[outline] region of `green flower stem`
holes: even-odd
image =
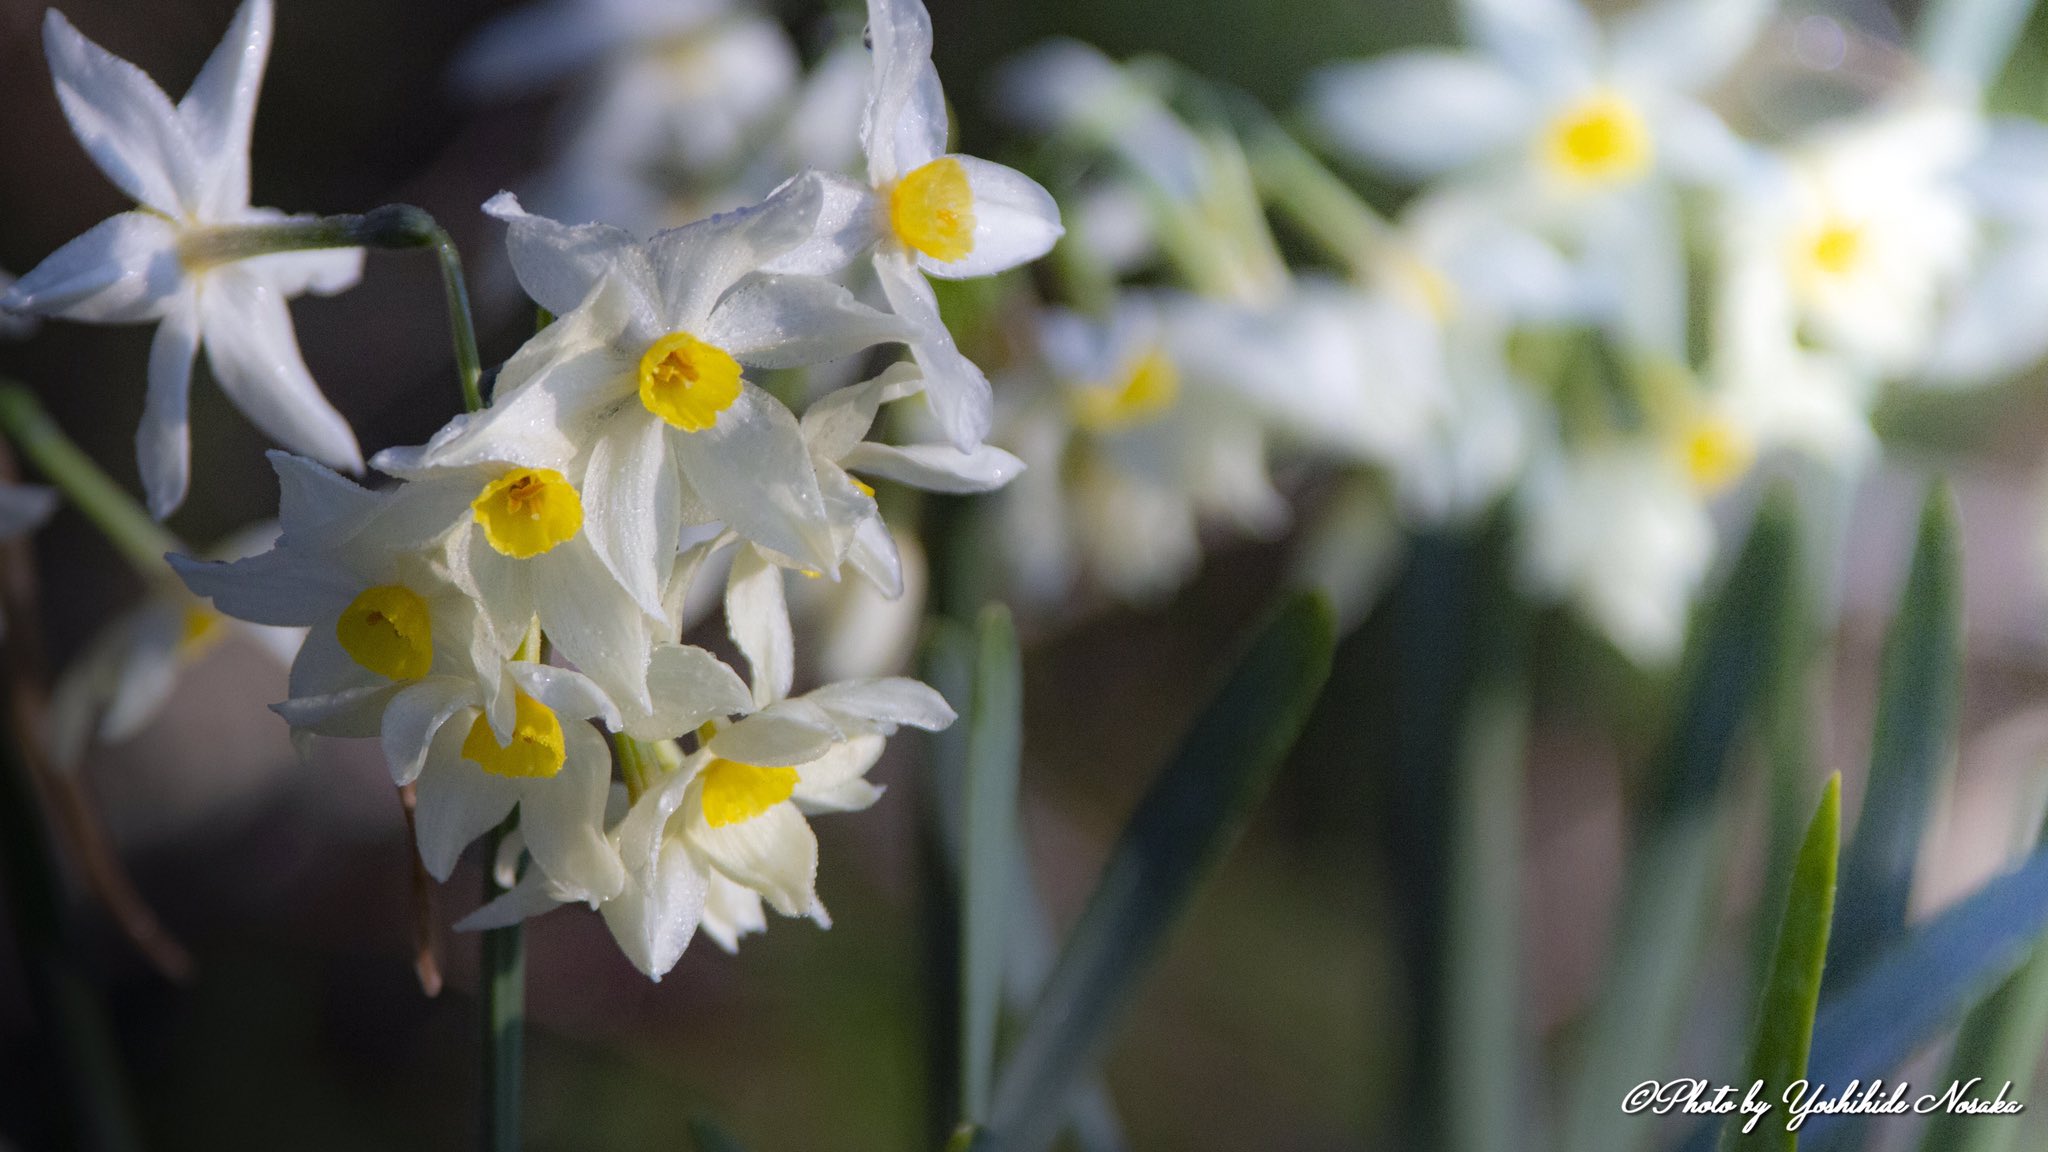
[[[1350,187],[1278,126],[1267,126],[1253,134],[1248,146],[1249,160],[1260,193],[1278,210],[1351,272],[1362,279],[1369,271],[1374,256],[1385,244],[1389,225]]]
[[[180,256],[188,266],[205,266],[281,252],[357,247],[397,250],[434,248],[440,263],[459,382],[466,411],[475,412],[483,407],[480,385],[482,370],[466,283],[458,251],[446,231],[425,210],[409,205],[386,205],[362,214],[347,214],[210,230],[186,239],[180,246]]]
[[[481,944],[480,988],[482,1000],[482,1071],[484,1092],[479,1147],[486,1152],[516,1152],[521,1146],[525,961],[522,926],[517,924],[483,932]],[[484,839],[484,898],[487,902],[506,891],[497,882],[495,864],[502,841],[517,826],[516,812]]]
[[[174,579],[164,560],[166,553],[183,550],[183,545],[157,522],[62,431],[26,386],[0,379],[0,427],[38,471],[93,522],[141,576],[154,582]]]

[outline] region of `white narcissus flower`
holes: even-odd
[[[649,616],[664,620],[663,593],[682,525],[718,521],[748,540],[819,571],[836,571],[839,559],[826,503],[796,418],[781,402],[742,377],[746,367],[775,368],[823,362],[908,335],[899,320],[856,303],[843,288],[813,276],[757,274],[762,264],[812,237],[821,200],[816,175],[796,179],[762,204],[660,234],[643,243],[602,225],[570,227],[523,213],[508,195],[493,200],[488,209],[513,225],[508,239],[515,268],[531,297],[559,318],[506,363],[489,409],[454,421],[423,448],[385,451],[376,466],[406,478],[495,464],[546,471],[590,514],[581,527],[604,567]]]
[[[751,687],[707,652],[677,645],[657,648],[650,676],[665,685],[657,713],[626,717],[628,731],[650,741],[657,732],[696,732],[697,750],[686,755],[663,738],[628,811],[609,833],[625,864],[626,879],[618,894],[599,907],[624,953],[640,970],[657,979],[671,969],[700,927],[730,951],[742,934],[763,928],[762,902],[783,914],[830,922],[816,894],[817,844],[805,816],[864,809],[882,793],[864,777],[899,724],[938,731],[951,723],[955,713],[935,691],[915,681],[892,678],[835,683],[788,699],[788,624],[780,592],[781,572],[741,551],[728,595],[728,618],[755,675]],[[516,887],[457,925],[468,930],[494,927],[541,913],[569,897],[538,857]]]
[[[308,291],[329,294],[351,287],[361,275],[361,249],[279,253],[239,259],[226,257],[235,229],[292,219],[275,210],[249,207],[249,136],[272,33],[271,0],[247,0],[186,96],[175,106],[147,75],[86,39],[54,9],[45,17],[45,46],[60,103],[92,160],[140,206],[105,221],[48,257],[0,299],[0,309],[100,323],[159,323],[148,366],[148,390],[136,446],[150,510],[161,519],[180,505],[190,482],[188,396],[193,359],[203,343],[213,378],[247,417],[274,440],[335,467],[356,470],[363,466],[354,433],[315,385],[300,353],[285,301]]]
[[[830,181],[820,239],[770,266],[779,271],[820,271],[839,266],[873,244],[873,266],[891,309],[911,327],[910,350],[926,381],[926,398],[945,438],[961,451],[970,451],[986,437],[992,420],[991,390],[982,370],[960,353],[942,319],[926,274],[948,279],[987,276],[1034,260],[1048,252],[1062,233],[1057,204],[1034,180],[1012,169],[966,155],[947,154],[948,119],[939,79],[931,61],[932,28],[921,0],[870,0],[868,28],[875,59],[862,141],[868,167],[866,187],[842,180]]]
[[[1991,123],[1981,150],[1960,173],[1960,181],[1983,228],[1984,244],[1975,267],[1947,302],[1918,379],[1938,387],[1966,387],[1999,381],[2028,368],[2048,353],[2048,326],[2038,322],[2048,311],[2048,126],[2031,119],[2011,118]]]
[[[1570,199],[1621,189],[1660,172],[1691,179],[1718,175],[1739,161],[1739,147],[1724,125],[1696,99],[1746,52],[1776,5],[1770,0],[1650,0],[1621,15],[1605,31],[1576,0],[1460,0],[1459,15],[1477,51],[1413,50],[1326,69],[1314,79],[1310,103],[1326,134],[1338,147],[1410,178],[1429,178],[1461,170],[1484,170],[1535,190]]]
[[[51,758],[61,771],[80,767],[90,744],[116,744],[137,735],[161,712],[185,671],[231,637],[249,639],[284,668],[292,665],[306,632],[301,628],[249,625],[225,617],[180,586],[158,584],[141,605],[113,619],[63,671],[53,686],[50,705]],[[208,554],[214,560],[229,561],[254,555],[272,545],[277,534],[277,525],[263,524],[235,534]]]
[[[1699,491],[1676,456],[1656,443],[1613,443],[1548,453],[1536,460],[1518,493],[1522,571],[1539,595],[1567,598],[1627,657],[1647,667],[1668,664],[1682,647],[1691,606],[1714,556],[1714,528]]]
[[[593,680],[568,670],[505,657],[475,603],[452,579],[444,555],[453,499],[423,484],[372,493],[310,462],[273,453],[283,491],[280,539],[269,552],[228,564],[171,558],[190,588],[224,612],[249,622],[309,627],[307,638],[291,671],[291,698],[276,706],[302,747],[310,735],[380,738],[395,784],[417,784],[416,828],[421,856],[431,874],[445,881],[466,844],[502,822],[517,805],[526,844],[571,898],[595,902],[615,894],[623,880],[616,853],[602,837],[602,816],[612,760],[604,738],[586,722],[595,717],[619,727],[618,710]]]

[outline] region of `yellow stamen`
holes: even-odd
[[[1724,490],[1745,475],[1755,460],[1755,447],[1746,433],[1729,420],[1716,416],[1703,416],[1691,419],[1682,430],[1678,445],[1682,464],[1691,482],[1701,493],[1714,494]]]
[[[1838,278],[1849,276],[1861,260],[1865,245],[1865,234],[1862,226],[1846,221],[1834,220],[1815,231],[1809,238],[1806,254],[1807,261],[1811,268],[1827,276]]]
[[[855,489],[865,496],[871,499],[875,497],[875,490],[872,486],[853,476],[848,476],[848,479]]]
[[[952,157],[940,157],[905,174],[888,193],[888,219],[897,238],[906,246],[942,262],[955,262],[972,253],[976,222],[972,193],[964,167]]]
[[[220,613],[202,604],[187,605],[182,613],[180,638],[176,650],[179,658],[190,661],[202,655],[222,639],[224,618]]]
[[[720,414],[736,401],[742,392],[742,368],[726,350],[700,340],[688,332],[677,331],[654,342],[643,355],[639,368],[639,395],[645,407],[671,425],[689,433],[713,428]]]
[[[401,585],[382,585],[364,590],[343,610],[336,622],[336,635],[344,651],[363,668],[395,680],[415,679],[427,675],[432,663],[430,612],[424,597]]]
[[[1076,423],[1090,432],[1102,433],[1130,427],[1154,420],[1172,408],[1177,401],[1180,385],[1178,370],[1161,348],[1154,347],[1127,362],[1118,378],[1106,383],[1077,390],[1070,395],[1072,413]]]
[[[1621,184],[1638,178],[1648,170],[1653,156],[1653,145],[1647,125],[1637,108],[1616,93],[1602,90],[1569,105],[1552,120],[1543,137],[1542,153],[1551,170],[1574,184]]]
[[[502,554],[523,559],[543,554],[575,536],[582,524],[583,514],[579,494],[560,472],[548,469],[514,468],[486,486],[472,504],[474,516],[492,547]]]
[[[559,719],[551,709],[524,693],[515,690],[515,722],[511,742],[500,744],[485,715],[478,714],[460,750],[463,756],[491,774],[511,778],[551,778],[559,772],[565,761],[565,739]]]
[[[791,796],[800,776],[794,767],[757,766],[715,757],[702,771],[702,807],[707,824],[716,829],[757,817]]]

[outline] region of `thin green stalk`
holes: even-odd
[[[1388,225],[1353,189],[1279,127],[1268,125],[1254,134],[1247,150],[1259,192],[1279,211],[1355,275],[1363,276],[1370,268],[1373,254],[1385,245]]]
[[[480,979],[483,1009],[482,1066],[484,1095],[479,1147],[486,1152],[516,1152],[521,1146],[521,1121],[525,964],[522,928],[516,924],[482,933]],[[487,902],[506,891],[497,882],[495,864],[502,841],[517,825],[516,813],[485,838],[484,898]]]
[[[412,205],[386,205],[362,214],[343,214],[253,226],[238,226],[213,229],[183,241],[179,255],[189,265],[224,263],[277,252],[357,247],[399,250],[431,248],[436,251],[442,275],[459,384],[467,412],[483,408],[480,384],[482,372],[465,279],[458,252],[451,238],[429,213]]]
[[[183,550],[179,541],[150,517],[143,507],[68,438],[25,385],[0,378],[0,427],[38,471],[88,517],[141,575],[154,582],[172,578],[164,559],[166,553]]]

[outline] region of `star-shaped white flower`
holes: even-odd
[[[277,442],[336,467],[359,470],[363,462],[353,432],[316,386],[299,352],[286,301],[305,292],[332,293],[351,287],[361,275],[361,249],[282,253],[235,259],[224,256],[223,239],[239,226],[273,224],[289,218],[279,211],[249,206],[249,137],[271,37],[272,0],[247,0],[184,99],[175,105],[145,73],[90,41],[53,9],[45,17],[45,46],[59,100],[78,137],[102,172],[138,202],[138,208],[110,218],[49,256],[0,299],[0,309],[100,323],[159,323],[148,365],[148,390],[137,440],[138,460],[151,511],[161,519],[179,506],[187,490],[190,470],[187,408],[192,362],[203,343],[214,379],[248,418]]]
[[[486,206],[512,225],[509,242],[515,269],[534,300],[560,317],[506,363],[490,408],[452,423],[423,448],[384,451],[376,466],[407,478],[494,462],[550,470],[579,491],[588,517],[583,529],[604,566],[651,617],[665,619],[662,597],[682,525],[719,521],[746,539],[819,571],[834,571],[841,559],[798,420],[780,401],[742,377],[746,368],[788,367],[829,361],[877,343],[905,340],[909,332],[897,319],[859,304],[843,288],[813,276],[756,274],[762,264],[812,238],[822,197],[817,176],[793,180],[762,204],[659,234],[643,243],[616,229],[595,225],[571,227],[525,214],[509,195]]]
[[[1056,203],[1041,185],[1013,169],[969,156],[946,153],[948,119],[938,75],[931,61],[932,27],[921,0],[870,0],[868,29],[875,57],[863,138],[869,185],[831,180],[818,242],[770,266],[783,271],[825,271],[874,246],[873,267],[892,310],[914,329],[909,350],[926,378],[926,397],[945,437],[965,453],[986,438],[992,419],[991,389],[981,369],[960,353],[942,319],[926,274],[951,279],[990,275],[1034,260],[1048,252],[1063,232]]]

